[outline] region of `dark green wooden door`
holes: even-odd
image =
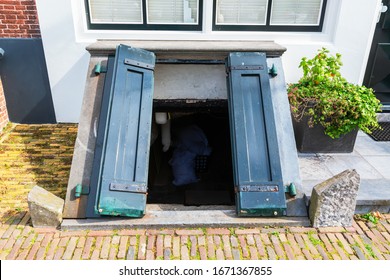
[[[232,146],[234,182],[235,186],[237,214],[241,216],[276,216],[285,215],[286,205],[280,162],[273,108],[265,53],[230,53],[227,60],[228,84],[228,97],[230,125],[230,130]]]
[[[100,120],[105,124],[98,127],[105,131],[99,131],[102,136],[102,149],[100,157],[94,159],[98,170],[96,190],[95,210],[96,214],[133,217],[141,217],[145,214],[147,187],[149,153],[152,113],[153,91],[153,73],[155,62],[155,55],[151,52],[122,45],[119,45],[116,52],[111,88],[107,102],[102,105],[107,107],[100,110],[106,114]]]
[[[382,103],[384,105],[384,109],[388,111],[390,110],[390,0],[384,0],[382,1],[385,6],[381,14],[380,19],[376,26],[368,61],[363,84],[368,87],[373,88],[377,97]]]

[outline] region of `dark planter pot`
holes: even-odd
[[[350,153],[353,151],[357,135],[358,129],[356,129],[336,139],[333,139],[324,133],[323,127],[319,125],[315,125],[314,127],[310,128],[307,124],[308,120],[305,116],[299,123],[293,117],[293,125],[297,149],[300,153]]]

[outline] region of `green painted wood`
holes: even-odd
[[[228,87],[228,98],[233,161],[234,183],[235,185],[237,216],[278,216],[285,215],[286,209],[285,193],[282,181],[281,166],[276,132],[277,128],[274,117],[266,57],[265,53],[229,53],[226,64],[228,75],[227,79]]]
[[[145,214],[147,187],[148,169],[153,99],[153,72],[155,61],[155,55],[151,52],[122,45],[118,45],[116,52],[112,83],[109,99],[105,106],[108,106],[107,110],[101,110],[107,113],[105,119],[105,125],[100,126],[104,131],[103,136],[101,157],[97,159],[99,168],[95,209],[96,214],[103,215],[134,217],[141,217]]]

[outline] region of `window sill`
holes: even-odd
[[[286,48],[272,41],[182,41],[138,40],[129,41],[125,40],[98,40],[98,41],[89,45],[86,49],[93,55],[105,55],[114,54],[116,49],[117,45],[122,44],[128,45],[137,48],[145,49],[156,53],[157,57],[166,59],[173,58],[179,59],[180,58],[190,59],[194,58],[201,59],[224,59],[229,52],[265,52],[268,57],[280,57],[286,50]]]

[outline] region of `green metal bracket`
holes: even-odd
[[[269,70],[269,75],[272,77],[276,77],[278,75],[277,70],[277,69],[273,63],[272,66]]]
[[[291,185],[285,186],[285,193],[287,193],[291,196],[293,196],[293,197],[297,195],[296,188],[296,187],[293,183],[289,184]]]
[[[82,194],[83,195],[88,195],[90,192],[90,187],[88,186],[82,186],[81,184],[77,184],[75,188],[75,196],[76,198],[80,198]]]
[[[98,75],[101,73],[107,73],[107,68],[106,66],[102,66],[101,63],[102,62],[100,62],[96,64],[94,68],[94,72],[97,76]]]

